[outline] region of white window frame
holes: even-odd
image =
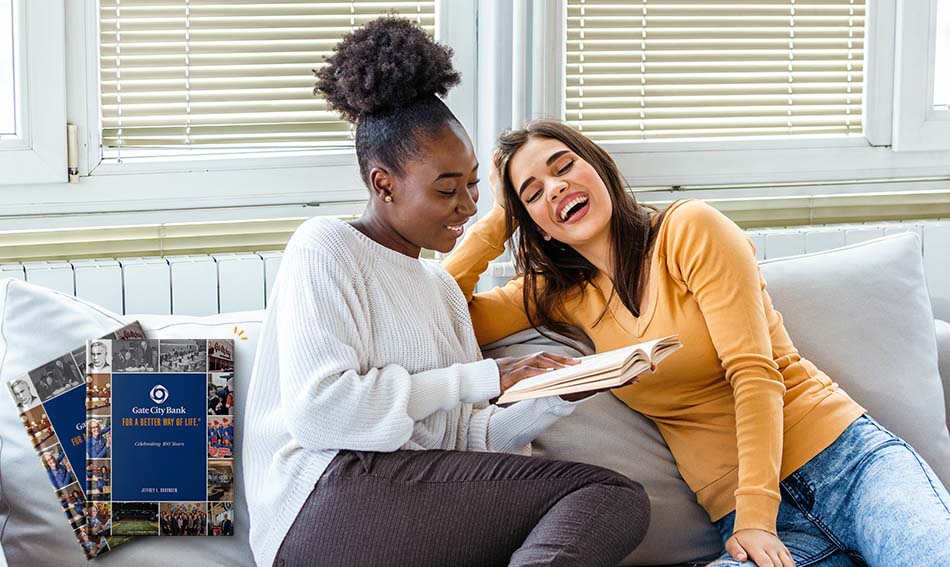
[[[914,151],[950,150],[950,109],[934,109],[935,52],[937,0],[898,0],[896,56],[898,63],[895,81],[894,148],[897,152]]]
[[[17,92],[17,133],[13,136],[0,136],[0,194],[4,200],[13,185],[58,182],[65,182],[67,178],[66,145],[66,109],[65,52],[65,23],[64,0],[14,0],[15,83]]]
[[[88,226],[94,219],[97,226],[176,220],[209,221],[313,215],[313,206],[323,207],[330,214],[352,214],[360,211],[367,195],[353,150],[328,151],[268,152],[249,156],[245,154],[211,158],[139,158],[118,163],[103,162],[100,146],[99,37],[98,0],[69,0],[66,4],[66,55],[67,111],[70,123],[78,125],[80,184],[50,183],[34,187],[30,193],[10,191],[0,214],[0,225],[24,229],[57,226]],[[436,37],[454,47],[454,63],[464,79],[450,94],[447,103],[475,138],[476,0],[439,0],[436,9]],[[59,125],[65,135],[65,118]]]
[[[614,158],[630,185],[635,188],[668,189],[666,197],[675,194],[674,198],[694,196],[690,190],[707,189],[711,186],[765,185],[796,182],[818,182],[944,176],[950,171],[950,151],[895,152],[890,148],[895,68],[901,67],[894,54],[895,16],[900,6],[897,0],[868,0],[869,25],[865,32],[866,65],[863,104],[865,131],[862,137],[797,137],[792,139],[669,141],[607,143],[601,144]],[[535,26],[532,31],[532,95],[527,114],[533,117],[563,117],[564,78],[562,70],[566,14],[566,0],[533,0]],[[833,186],[800,189],[810,195],[831,194],[840,190]],[[750,194],[747,188],[717,193],[723,197],[747,198]],[[758,193],[765,195],[771,189],[765,188]]]

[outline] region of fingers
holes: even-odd
[[[580,362],[572,358],[548,352],[540,352],[527,356],[526,360],[543,361],[554,364],[558,367],[563,367],[569,365],[577,364]]]
[[[511,360],[516,365],[530,366],[543,369],[560,368],[580,363],[572,358],[546,352],[541,352]]]
[[[795,562],[790,553],[786,548],[782,548],[779,553],[782,563],[781,562],[782,567],[796,567]]]
[[[759,549],[750,551],[750,559],[759,567],[780,567],[780,564],[776,565],[770,556],[765,550]]]
[[[738,542],[734,535],[728,539],[725,545],[725,549],[732,557],[741,562],[748,560],[748,555],[743,547]]]
[[[580,364],[580,361],[574,358],[547,352],[543,352],[539,354],[541,354],[543,358],[557,362],[563,365],[573,365]]]
[[[509,369],[502,374],[500,385],[502,393],[522,380],[546,373],[548,369],[531,366],[521,366]]]

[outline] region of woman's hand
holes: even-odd
[[[504,183],[499,169],[495,166],[496,160],[499,150],[495,149],[492,156],[491,165],[491,171],[489,177],[489,183],[495,203],[501,207],[506,209],[506,203],[504,191]]]
[[[500,385],[500,392],[502,393],[522,380],[545,373],[550,370],[578,364],[577,360],[551,353],[541,352],[521,357],[510,357],[494,359],[499,369]]]
[[[739,561],[751,560],[759,567],[795,567],[795,563],[786,547],[778,537],[764,530],[752,529],[744,529],[736,532],[725,542],[725,550],[735,559]]]

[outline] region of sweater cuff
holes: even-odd
[[[406,410],[408,416],[415,421],[419,421],[438,411],[449,411],[461,402],[474,403],[487,400],[498,395],[500,391],[498,368],[494,360],[486,359],[480,361],[454,365],[448,368],[422,372],[411,376],[411,388]]]
[[[543,406],[546,411],[562,417],[572,414],[577,406],[587,399],[589,399],[594,396],[576,402],[572,402],[564,400],[558,396],[548,396],[539,399],[539,403],[544,404]]]
[[[766,531],[777,536],[776,521],[781,500],[766,495],[754,494],[736,495],[736,519],[732,533],[745,529],[754,529]]]
[[[480,361],[463,365],[463,370],[460,383],[460,398],[462,402],[473,404],[491,399],[500,395],[500,376],[497,364],[493,359],[485,359]]]

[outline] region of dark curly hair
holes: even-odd
[[[451,65],[452,49],[433,41],[417,23],[394,16],[385,16],[372,21],[345,36],[320,70],[313,70],[317,77],[314,94],[322,94],[331,109],[339,112],[343,118],[357,125],[355,142],[361,175],[365,183],[369,184],[368,174],[374,165],[380,165],[400,175],[404,173],[402,166],[407,160],[421,158],[421,143],[445,125],[460,122],[439,98],[460,82],[460,76]]]

